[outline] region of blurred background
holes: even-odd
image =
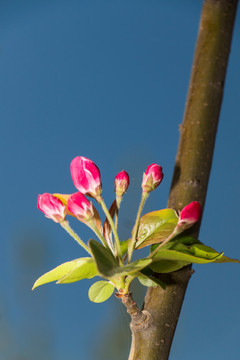
[[[104,360],[127,360],[130,344],[129,318],[119,300],[113,297],[102,305],[89,302],[87,293],[92,281],[87,280],[67,285],[50,284],[31,290],[34,281],[41,275],[65,261],[83,256],[83,251],[57,224],[45,218],[36,207],[38,193],[47,192],[71,193],[75,191],[70,175],[69,164],[77,154],[90,158],[99,166],[102,176],[104,198],[109,206],[114,196],[113,180],[116,174],[123,169],[130,173],[131,184],[120,211],[120,239],[127,239],[133,226],[140,198],[142,173],[150,163],[162,164],[165,174],[164,181],[147,202],[144,213],[166,207],[179,137],[178,127],[182,120],[202,4],[201,0],[148,0],[67,0],[1,0],[0,5],[0,101],[1,135],[0,150],[2,174],[1,178],[0,325],[0,360]],[[239,264],[194,265],[195,273],[190,282],[173,344],[170,359],[239,359],[240,312]],[[239,162],[240,70],[240,50],[239,43],[240,15],[238,11],[235,28],[212,170],[200,237],[202,241],[233,258],[240,258],[240,243],[238,234],[239,216],[239,186],[240,166]],[[92,235],[89,230],[79,223],[72,221],[72,225],[86,242]],[[145,289],[136,286],[135,295],[141,305]]]

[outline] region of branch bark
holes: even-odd
[[[219,116],[222,100],[225,77],[230,49],[234,23],[238,0],[205,0],[203,6],[198,37],[195,52],[183,123],[180,127],[180,138],[171,188],[168,203],[168,207],[180,209],[190,202],[195,200],[200,202],[203,210],[206,195],[214,148]],[[145,317],[143,329],[132,316],[131,326],[132,334],[132,345],[129,360],[168,360],[171,345],[188,282],[192,273],[191,266],[187,266],[178,271],[160,277],[168,284],[165,291],[158,287],[148,289],[145,299],[144,310]],[[198,237],[200,222],[189,233],[193,236]],[[139,317],[141,322],[143,317],[137,312]]]

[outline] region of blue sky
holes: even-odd
[[[162,184],[150,198],[145,208],[145,212],[162,208],[166,206],[179,136],[178,127],[182,120],[198,26],[202,1],[123,0],[19,1],[1,1],[0,22],[0,66],[1,161],[2,167],[1,248],[0,307],[2,322],[0,326],[0,360],[20,359],[33,360],[97,359],[94,348],[106,351],[114,328],[119,341],[115,356],[116,360],[127,359],[122,343],[131,344],[126,335],[125,312],[115,297],[103,304],[91,304],[86,295],[91,282],[84,281],[70,285],[47,285],[32,292],[31,287],[37,277],[61,263],[82,256],[81,250],[59,226],[46,219],[35,207],[38,193],[49,192],[70,193],[76,191],[71,180],[69,168],[71,160],[78,155],[90,157],[101,169],[104,199],[109,205],[113,197],[113,181],[116,173],[124,169],[130,173],[131,185],[120,212],[121,237],[125,239],[129,236],[139,202],[142,173],[150,163],[156,162],[163,166],[165,176]],[[237,264],[194,266],[196,271],[189,285],[171,354],[170,359],[236,359],[239,353],[240,314],[239,269]],[[240,28],[240,15],[238,11],[211,176],[200,236],[202,241],[231,257],[240,258],[240,248],[237,230],[239,219],[239,133],[240,99],[239,76],[240,51],[237,38]],[[75,230],[87,241],[91,235],[89,231],[75,222]]]

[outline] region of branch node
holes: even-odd
[[[134,331],[141,331],[146,329],[152,324],[153,320],[151,315],[149,311],[143,310],[141,311],[138,307],[136,303],[133,299],[132,297],[132,293],[127,293],[122,296],[122,302],[125,306],[127,310],[127,311],[131,317],[131,321],[130,325],[131,329],[134,329]]]
[[[151,314],[147,310],[143,310],[141,311],[142,315],[141,321],[140,323],[138,318],[136,322],[135,320],[132,316],[132,321],[130,324],[130,328],[136,332],[145,330],[150,327],[153,322],[153,319]]]

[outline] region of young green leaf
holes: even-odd
[[[187,265],[191,263],[189,262],[181,261],[163,260],[159,260],[161,261],[153,262],[150,266],[151,268],[154,272],[159,273],[167,273],[172,272],[178,270]]]
[[[137,277],[141,284],[148,287],[154,287],[159,286],[163,288],[164,289],[166,288],[166,284],[162,281],[156,277],[154,275],[153,271],[149,268],[147,267],[139,272]]]
[[[214,262],[217,263],[228,263],[226,262],[240,263],[240,260],[236,259],[234,259],[224,256],[223,256],[220,258],[215,260]]]
[[[198,264],[213,262],[223,256],[223,253],[211,252],[206,250],[200,249],[196,246],[200,246],[198,244],[190,247],[185,246],[181,244],[177,244],[172,248],[168,250],[162,249],[161,248],[158,252],[153,258],[153,262],[155,262],[161,260],[178,260],[183,261],[189,263],[200,263]]]
[[[110,278],[112,273],[114,269],[119,267],[119,266],[116,260],[111,251],[102,245],[102,244],[95,240],[91,239],[89,242],[89,245],[92,252],[94,258],[96,262],[99,273],[103,275],[106,278]]]
[[[222,255],[221,257],[215,257],[220,254],[217,251],[210,247],[205,245],[198,240],[192,237],[188,236],[183,237],[179,236],[181,237],[176,237],[173,241],[169,243],[169,249],[171,249],[190,252],[192,254],[196,256],[205,258],[206,259],[214,259],[214,262],[220,263],[231,262],[239,263],[240,261],[236,259],[232,259],[228,257]],[[187,250],[186,251],[186,247],[182,247],[178,244],[186,245],[187,246]]]
[[[38,278],[34,284],[32,289],[34,289],[39,286],[50,282],[56,281],[67,275],[69,273],[81,266],[83,261],[89,259],[93,260],[90,258],[80,258],[67,262],[66,262],[60,265]]]
[[[127,265],[123,266],[119,266],[119,265],[109,249],[106,248],[101,244],[93,239],[88,242],[96,262],[99,273],[104,277],[108,279],[112,279],[120,276],[124,276],[141,270],[149,265],[152,261],[152,259],[146,258],[137,260]]]
[[[115,286],[110,283],[106,281],[97,281],[99,282],[95,282],[90,288],[88,293],[89,299],[93,302],[98,303],[106,301],[112,294],[114,290]]]
[[[148,258],[142,258],[144,259],[139,259],[127,265],[113,269],[111,278],[128,275],[133,274],[145,268],[152,263],[152,259]]]
[[[170,236],[174,230],[178,222],[178,217],[174,209],[164,209],[162,210],[156,211],[146,214],[141,218],[138,233],[138,239],[136,243],[135,248],[140,248],[157,243],[160,243]]]
[[[188,246],[196,244],[202,244],[199,240],[191,236],[186,236],[181,235],[177,236],[167,244],[180,243]]]
[[[91,258],[84,258],[79,260],[79,264],[76,268],[65,275],[65,276],[58,280],[57,284],[63,284],[75,282],[84,279],[88,279],[93,278],[93,277],[98,275],[98,272],[95,261]]]
[[[158,253],[153,257],[153,262],[150,266],[153,271],[160,273],[166,273],[170,272],[175,271],[191,263],[206,263],[215,262],[219,263],[230,262],[240,262],[239,260],[233,259],[223,256],[223,253],[219,253],[215,250],[210,247],[203,244],[198,240],[192,237],[188,236],[183,237],[179,236],[174,239],[167,244],[160,248]],[[159,245],[152,245],[152,251],[158,246]]]
[[[132,239],[129,239],[125,240],[120,242],[120,243],[122,255],[126,254],[128,249],[129,241]]]

